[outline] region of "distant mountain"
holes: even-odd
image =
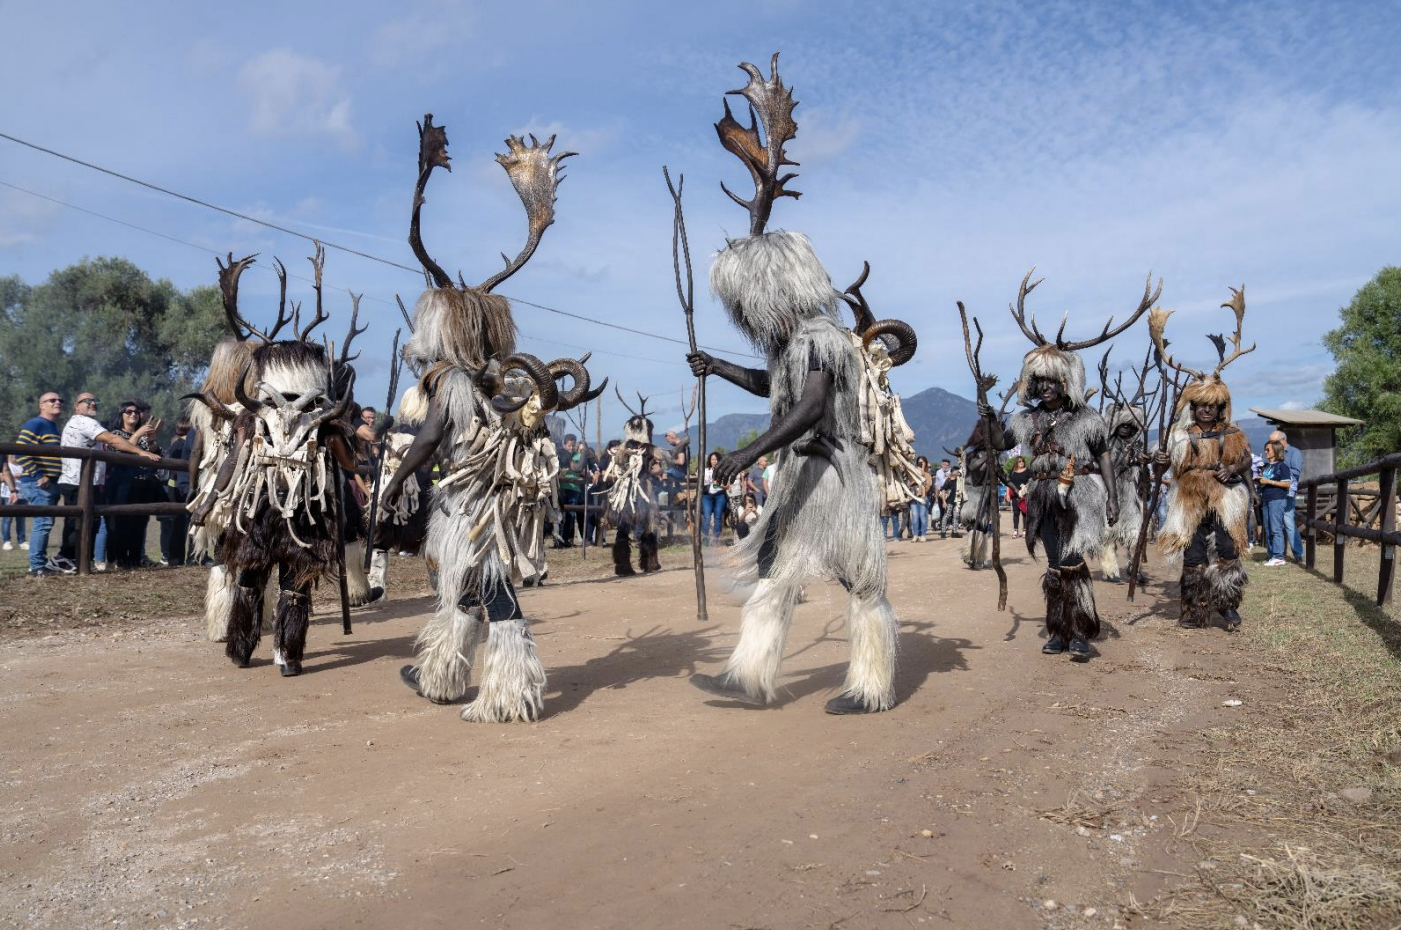
[[[768,428],[771,419],[768,413],[762,414],[727,414],[714,421],[707,424],[707,434],[706,439],[708,450],[721,448],[727,451],[733,451],[738,447],[740,438],[753,431],[762,432]],[[693,438],[698,438],[698,433],[693,433]]]

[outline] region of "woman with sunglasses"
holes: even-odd
[[[154,467],[122,465],[111,465],[106,480],[106,504],[148,503],[166,500]],[[111,519],[109,526],[108,554],[109,562],[120,568],[136,568],[155,564],[146,557],[145,546],[149,517],[142,515],[120,515]],[[128,400],[119,405],[117,414],[109,424],[109,430],[118,437],[128,441],[143,451],[160,456],[161,450],[154,437],[162,421],[150,418],[150,405],[141,400]]]

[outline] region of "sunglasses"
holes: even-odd
[[[121,411],[122,415],[127,416],[134,416],[139,414],[139,411],[135,408],[128,408]]]
[[[99,401],[94,398],[85,398],[77,401],[76,403],[80,405],[99,406]]]
[[[55,403],[60,404],[64,403],[64,399],[60,398],[47,398],[40,402],[45,403]]]

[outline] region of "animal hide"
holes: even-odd
[[[1238,552],[1249,552],[1246,530],[1250,500],[1249,491],[1244,481],[1224,486],[1214,475],[1218,464],[1235,465],[1246,463],[1250,460],[1249,440],[1235,424],[1228,425],[1219,439],[1203,439],[1199,428],[1193,423],[1190,405],[1182,409],[1169,434],[1169,450],[1173,480],[1168,491],[1167,514],[1159,535],[1166,562],[1171,565],[1179,563],[1197,528],[1208,513],[1214,511],[1230,534]]]
[[[1010,419],[1009,428],[1030,459],[1032,478],[1027,487],[1028,499],[1026,540],[1028,551],[1034,554],[1042,524],[1052,519],[1059,526],[1063,560],[1070,561],[1100,551],[1106,527],[1106,493],[1101,475],[1095,474],[1077,475],[1066,499],[1060,498],[1057,477],[1073,454],[1077,467],[1093,467],[1106,442],[1105,423],[1095,411],[1084,407],[1076,410],[1064,409],[1055,413],[1034,408],[1018,412]]]

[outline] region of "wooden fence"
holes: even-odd
[[[1332,535],[1334,555],[1334,583],[1343,584],[1347,539],[1352,538],[1378,543],[1381,547],[1376,599],[1378,606],[1392,602],[1396,546],[1401,545],[1401,533],[1396,532],[1396,471],[1401,465],[1401,453],[1394,453],[1365,465],[1300,481],[1299,488],[1307,491],[1305,515],[1301,521],[1306,530],[1306,565],[1311,568],[1315,566],[1318,535],[1321,530]],[[1363,509],[1354,505],[1349,487],[1351,480],[1377,474],[1376,506]],[[1333,496],[1331,520],[1319,514],[1320,489],[1328,490],[1325,486],[1332,486]],[[1373,514],[1379,522],[1379,528],[1353,522],[1355,517],[1365,518]]]
[[[166,501],[134,504],[102,504],[94,501],[92,480],[96,463],[166,469],[170,471],[189,472],[189,460],[163,458],[156,462],[137,455],[112,451],[56,446],[38,446],[14,443],[0,443],[0,455],[79,459],[82,463],[75,504],[37,505],[22,504],[7,506],[1,511],[5,516],[22,517],[48,516],[53,517],[80,518],[78,575],[89,574],[97,518],[105,516],[155,516],[185,513],[184,503]]]

